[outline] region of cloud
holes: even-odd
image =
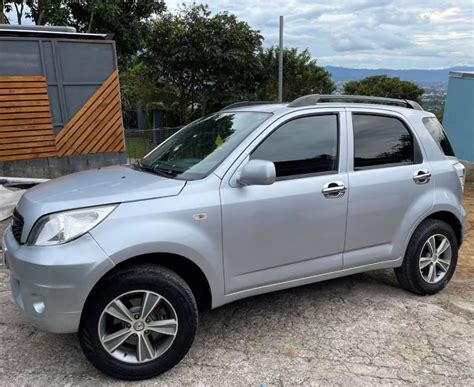
[[[339,52],[356,51],[365,51],[375,49],[377,45],[373,41],[357,36],[343,35],[338,38],[334,45],[335,50]]]
[[[374,68],[378,67],[395,68],[436,68],[460,65],[474,65],[474,0],[346,0],[328,1],[300,0],[208,0],[202,2],[208,4],[213,13],[228,11],[261,32],[265,39],[264,46],[278,45],[278,20],[280,15],[285,15],[285,45],[302,49],[308,48],[319,64]],[[176,10],[182,3],[191,4],[200,0],[165,0],[169,10]]]
[[[209,0],[208,4],[213,12],[229,11],[249,23],[251,27],[260,30],[265,39],[264,46],[278,44],[278,15],[285,15],[285,45],[302,49],[308,48],[320,64],[375,68],[379,67],[396,68],[435,68],[459,65],[474,65],[474,1],[470,0],[345,0],[318,2],[310,0],[278,0],[270,1],[240,0]],[[171,10],[183,0],[166,1]]]

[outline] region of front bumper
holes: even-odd
[[[2,243],[6,265],[10,270],[10,277],[12,293],[16,303],[31,323],[38,328],[45,331],[57,333],[70,333],[77,332],[83,307],[86,299],[93,287],[101,277],[111,269],[114,265],[92,237],[88,234],[66,244],[54,246],[34,246],[20,245],[14,238],[10,228],[6,229]]]

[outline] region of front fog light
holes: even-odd
[[[33,307],[36,312],[37,313],[42,315],[45,310],[45,305],[44,301],[35,301],[37,302],[33,302]]]

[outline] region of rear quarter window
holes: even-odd
[[[446,134],[442,126],[438,120],[434,117],[423,117],[423,123],[426,128],[439,147],[446,156],[455,156],[454,152]]]

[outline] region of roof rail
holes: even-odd
[[[262,105],[267,104],[276,104],[279,102],[273,101],[242,101],[240,102],[233,103],[229,105],[228,105],[221,109],[222,110],[228,110],[228,109],[246,106]]]
[[[418,110],[424,110],[417,102],[409,100],[370,96],[348,95],[322,95],[314,94],[312,95],[307,95],[296,99],[287,105],[289,107],[298,107],[314,105],[321,102],[365,102],[377,104],[394,105],[410,108]]]

